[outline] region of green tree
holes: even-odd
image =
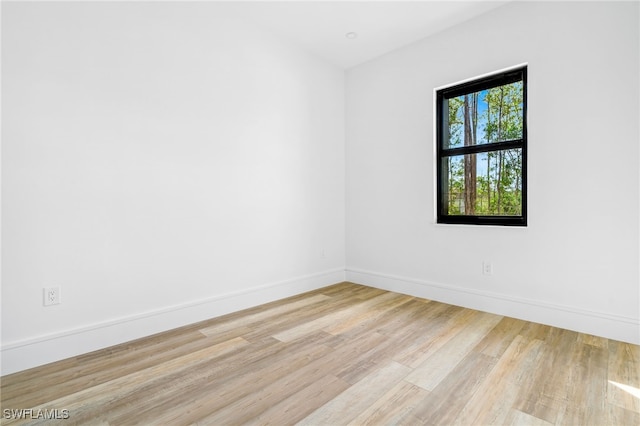
[[[449,194],[447,204],[449,214],[482,215],[521,215],[522,177],[522,153],[520,149],[492,151],[478,155],[466,155],[462,157],[449,157],[446,164]],[[468,146],[483,143],[487,144],[521,138],[523,130],[523,93],[522,82],[517,82],[469,94],[448,100],[448,141],[449,147]],[[484,175],[478,175],[479,157],[483,161]],[[478,102],[483,102],[486,106],[480,115]]]
[[[522,154],[520,150],[500,150],[495,152],[490,152],[487,156],[487,189],[489,209],[492,214],[503,215],[517,215],[521,213]],[[523,97],[522,82],[517,82],[487,90],[484,100],[487,104],[485,133],[487,143],[504,141],[521,138],[523,130],[523,117],[522,113]],[[495,194],[494,200],[489,197],[492,190]]]
[[[464,185],[465,203],[464,205],[465,215],[472,215],[476,214],[477,191],[477,166],[476,155],[465,155],[464,160]],[[478,92],[464,95],[464,102],[463,106],[464,114],[464,146],[476,145],[478,110]]]

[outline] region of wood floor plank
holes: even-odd
[[[608,350],[602,347],[581,343],[579,338],[576,347],[577,351],[575,361],[568,368],[570,372],[569,379],[565,392],[567,400],[563,407],[572,409],[576,401],[581,401],[576,410],[570,410],[570,420],[566,416],[567,410],[560,412],[566,415],[559,415],[556,421],[565,424],[571,423],[588,424],[606,424],[607,420],[606,406]]]
[[[189,424],[198,421],[267,385],[282,376],[301,368],[320,356],[331,352],[331,348],[320,345],[309,345],[305,342],[285,343],[273,339],[274,343],[266,346],[257,356],[252,353],[240,353],[236,359],[226,359],[224,364],[214,366],[216,374],[203,372],[195,377],[194,381],[185,387],[180,378],[176,378],[175,390],[171,394],[161,393],[151,403],[145,402],[149,407],[149,415],[157,418],[165,424],[185,423]],[[116,423],[123,423],[136,412],[128,411],[115,418]],[[174,410],[175,405],[188,407],[188,413]],[[246,361],[249,354],[251,361]]]
[[[400,381],[348,424],[350,426],[372,426],[388,424],[398,424],[408,417],[418,406],[429,398],[430,392],[405,381]]]
[[[407,379],[407,381],[421,387],[426,390],[432,391],[457,365],[471,350],[475,346],[495,327],[502,318],[496,315],[483,313],[477,313],[469,324],[452,337],[440,348],[417,367],[414,370]]]
[[[578,333],[567,330],[552,328],[545,342],[544,353],[540,363],[531,375],[531,379],[521,388],[519,397],[513,408],[525,413],[555,424],[560,412],[566,404],[567,400],[566,391],[570,383],[570,372],[567,367],[577,361],[577,356],[579,352]]]
[[[640,425],[640,346],[458,307],[345,282],[189,325],[180,328],[0,378],[3,424],[49,424],[48,420],[6,415],[25,409],[69,410],[70,417],[64,424],[93,425],[165,425],[169,424],[234,425],[419,425],[423,424],[472,425]]]
[[[309,369],[320,371],[328,372],[345,381],[352,384],[380,366],[371,358],[375,358],[370,354],[388,341],[388,337],[375,333],[364,333],[334,348],[332,352],[323,358],[316,361],[308,366]]]
[[[381,303],[386,303],[388,300],[396,298],[396,295],[391,293],[385,293],[370,299],[350,306],[349,308],[338,310],[315,320],[293,327],[288,330],[275,334],[274,337],[284,342],[291,341],[313,332],[333,327],[346,321],[353,317],[366,312],[370,309]]]
[[[58,383],[63,380],[67,380],[71,377],[83,376],[96,372],[104,372],[111,360],[120,365],[135,361],[148,355],[161,352],[169,345],[180,346],[203,338],[200,334],[184,330],[178,332],[168,332],[125,343],[115,346],[59,361],[2,377],[2,389],[7,392],[29,393],[36,389],[39,382],[43,380]]]
[[[411,345],[396,353],[394,360],[408,366],[414,368],[418,366],[445,344],[461,329],[466,322],[466,318],[476,314],[471,311],[466,311],[462,309],[439,303],[429,307],[415,324],[415,328],[420,329],[420,334]],[[450,315],[452,311],[456,313]],[[399,323],[397,328],[401,328]]]
[[[228,352],[248,344],[243,338],[237,338],[171,360],[166,362],[95,386],[89,387],[84,390],[32,407],[36,410],[41,409],[50,409],[54,407],[60,407],[73,412],[75,421],[86,412],[93,413],[99,410],[106,402],[115,398],[124,399],[137,387],[143,386],[149,381],[155,380],[169,372],[184,370],[195,364],[205,362],[212,357],[220,356]]]
[[[525,338],[529,340],[534,340],[547,341],[550,331],[554,328],[547,325],[539,324],[530,322],[526,322],[519,334]]]
[[[468,324],[473,323],[475,317],[477,317],[480,313],[476,311],[461,309],[457,307],[448,307],[441,312],[439,316],[433,319],[433,326],[429,326],[425,331],[425,338],[420,340],[420,344],[406,356],[405,360],[397,360],[415,369],[422,364],[444,346],[460,332],[465,329]]]
[[[615,405],[607,403],[606,406],[606,411],[607,425],[640,425],[640,413],[625,409]],[[573,409],[579,410],[582,408],[578,407]]]
[[[270,317],[268,321],[264,321],[258,325],[254,326],[252,332],[242,336],[247,340],[252,341],[274,336],[287,331],[300,325],[311,323],[324,317],[350,308],[354,305],[379,295],[379,293],[368,293],[370,297],[365,298],[361,293],[359,297],[349,292],[341,297],[333,297],[322,303],[308,306],[304,309],[284,313],[280,315]],[[308,330],[312,334],[319,331],[316,326],[315,330]],[[295,337],[305,337],[303,335]]]
[[[407,302],[396,307],[382,316],[383,320],[375,325],[376,329],[381,333],[387,335],[392,335],[397,333],[397,331],[407,328],[414,329],[422,329],[431,328],[434,324],[433,319],[452,306],[419,298],[414,297]],[[443,322],[447,317],[443,314]]]
[[[292,354],[288,354],[277,364],[269,366],[268,370],[263,370],[258,378],[250,374],[230,381],[222,389],[214,385],[218,392],[207,392],[204,396],[198,392],[193,394],[188,413],[178,413],[174,411],[166,411],[162,418],[166,424],[175,424],[179,422],[209,424],[224,424],[230,416],[239,424],[243,424],[266,410],[275,403],[290,396],[297,391],[302,389],[309,383],[304,380],[314,381],[321,378],[325,373],[320,373],[316,376],[305,377],[305,373],[310,372],[306,367],[315,360],[330,352],[331,348],[315,345],[310,345]]]
[[[119,400],[104,406],[109,415],[109,419],[115,424],[125,424],[134,419],[151,419],[162,418],[165,412],[171,411],[178,407],[190,407],[193,402],[195,396],[215,393],[218,388],[240,386],[244,383],[251,382],[250,371],[263,368],[271,358],[290,348],[275,339],[270,341],[266,339],[258,343],[253,343],[237,353],[220,357],[182,371],[167,375],[161,379],[151,380],[144,387],[140,387],[130,394],[127,400]]]
[[[289,312],[304,308],[317,303],[324,302],[331,297],[321,294],[310,296],[310,297],[293,302],[285,304],[273,306],[272,308],[266,309],[250,314],[245,315],[238,319],[234,320],[229,320],[198,330],[206,336],[214,336],[219,333],[235,329],[242,326],[248,327],[265,320],[272,316],[279,316]],[[252,330],[248,329],[247,332]]]
[[[554,425],[546,421],[522,412],[517,410],[512,409],[509,414],[505,421],[508,424],[513,424],[523,426],[549,426]]]
[[[607,367],[607,394],[606,398],[607,402],[616,406],[639,413],[640,413],[640,368],[636,367],[640,364],[640,347],[626,343],[611,341],[608,344],[609,355]]]
[[[448,425],[452,424],[466,404],[474,395],[496,363],[496,359],[477,352],[470,352],[450,373],[431,390],[430,398],[412,412],[412,415],[420,419],[423,424],[436,425],[434,424]]]
[[[70,369],[74,372],[65,378],[55,375],[48,376],[46,380],[56,384],[56,388],[37,386],[38,381],[31,381],[25,382],[25,386],[15,390],[21,397],[7,400],[6,403],[13,406],[22,406],[27,400],[32,404],[41,404],[51,399],[52,395],[58,397],[72,394],[81,390],[89,384],[95,386],[162,363],[193,352],[208,348],[219,343],[223,343],[238,337],[243,334],[243,329],[239,328],[227,332],[215,339],[206,339],[201,336],[198,340],[193,340],[176,347],[169,345],[161,347],[155,347],[155,351],[151,353],[144,352],[137,357],[131,357],[129,353],[120,360],[114,358],[109,362],[104,362],[102,370],[95,365],[90,369]],[[29,382],[32,386],[26,386]]]
[[[608,348],[608,339],[602,337],[585,334],[580,333],[577,340],[581,343],[601,348]]]
[[[302,390],[288,397],[276,404],[270,407],[251,420],[247,421],[246,425],[272,425],[276,426],[293,424],[307,416],[318,407],[323,405],[328,401],[334,398],[350,386],[348,383],[332,375],[328,375],[322,377]]]
[[[374,333],[382,338],[376,345],[360,355],[359,360],[355,368],[346,365],[335,373],[339,377],[351,383],[355,383],[374,370],[378,368],[380,364],[384,364],[394,359],[398,352],[402,352],[413,345],[416,341],[419,342],[425,339],[424,327],[412,318],[408,318],[404,327],[398,327],[394,333],[383,334],[377,331]],[[389,321],[395,321],[388,313],[376,319],[375,329],[382,331],[385,327],[385,323]],[[353,329],[342,336],[348,339],[355,339],[367,334],[371,334],[370,330],[363,335],[364,331],[359,329]]]
[[[282,375],[268,384],[220,409],[198,421],[199,424],[216,425],[225,423],[228,418],[233,417],[235,422],[242,424],[246,423],[255,418],[259,417],[271,407],[308,388],[314,389],[314,384],[327,378],[326,369],[320,368],[309,359],[308,363],[298,367],[287,374]],[[344,390],[348,387],[348,383],[334,376],[330,376],[331,382],[336,388]],[[314,397],[329,396],[326,394],[317,394],[317,389]]]
[[[341,282],[343,283],[336,284],[316,290],[317,293],[333,297],[343,298],[346,294],[353,297],[363,297],[368,298],[372,295],[378,295],[383,293],[385,291],[362,285],[346,282]]]
[[[414,298],[410,296],[398,295],[393,295],[396,297],[391,297],[387,299],[380,300],[373,304],[368,306],[361,310],[356,314],[350,313],[344,320],[331,324],[323,330],[334,335],[343,334],[357,327],[364,327],[369,323],[376,322],[381,317],[396,307],[403,305]]]
[[[511,413],[514,403],[523,383],[528,380],[528,376],[535,368],[539,360],[544,341],[536,340],[528,340],[520,336],[516,336],[509,346],[500,357],[496,364],[478,388],[472,397],[468,399],[455,420],[452,424],[462,426],[480,424],[508,424],[507,419]]]
[[[246,422],[247,425],[272,425],[277,426],[291,424],[299,421],[307,416],[319,406],[322,406],[348,388],[350,384],[332,375],[325,375],[310,385],[279,402]]]
[[[525,325],[525,321],[505,317],[501,319],[499,323],[482,339],[474,349],[488,356],[496,357],[497,358],[501,356]]]
[[[410,372],[409,368],[393,361],[381,368],[346,390],[331,400],[297,423],[299,425],[317,426],[322,425],[338,425],[347,424],[370,406],[385,393],[388,386],[392,386],[401,381]]]

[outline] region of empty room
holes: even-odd
[[[229,1],[3,1],[1,5],[1,424],[314,425],[640,425],[640,3],[636,1],[512,1]]]

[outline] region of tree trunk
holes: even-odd
[[[476,181],[476,155],[465,155],[464,162],[465,205],[465,215],[474,215],[477,194]],[[464,146],[475,145],[475,132],[474,126],[477,114],[473,109],[477,110],[472,99],[470,103],[470,95],[465,95],[464,102]]]
[[[499,216],[502,212],[501,200],[502,188],[502,181],[503,157],[503,151],[499,151],[498,170],[496,186],[497,196],[497,212]],[[502,114],[504,99],[504,86],[500,86],[500,101],[499,106],[498,119],[497,140],[501,142],[502,134]]]
[[[491,195],[490,172],[490,163],[491,153],[487,151],[487,169],[486,173],[487,187],[487,213],[490,214],[492,213],[491,208]],[[490,113],[490,105],[487,101],[487,123],[490,123],[491,118]],[[490,143],[490,131],[486,130],[487,145]]]

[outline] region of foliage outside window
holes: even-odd
[[[521,67],[436,91],[437,183],[437,223],[503,225],[526,226],[526,159],[527,137],[526,112],[526,67]]]

